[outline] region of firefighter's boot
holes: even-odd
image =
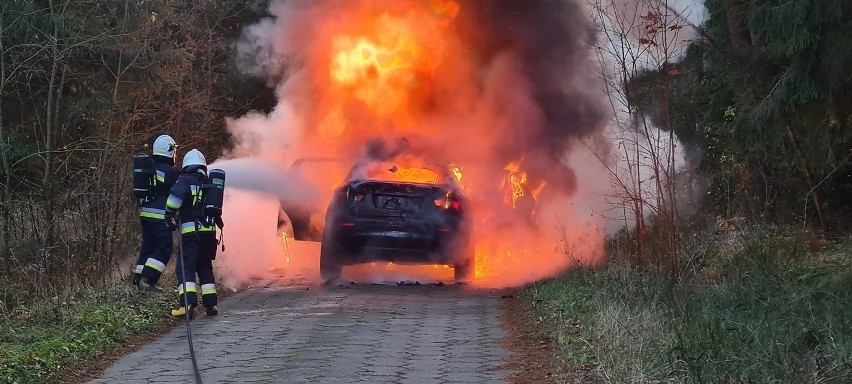
[[[163,292],[163,289],[154,285],[144,281],[140,281],[137,285],[137,287],[140,292],[149,293],[159,293]]]
[[[171,316],[175,317],[184,318],[186,317],[188,311],[189,315],[189,319],[193,319],[195,314],[194,307],[195,309],[195,305],[186,305],[188,306],[183,306],[177,309],[175,309],[171,310]]]
[[[214,306],[205,307],[207,316],[215,316],[219,313],[218,306],[216,305],[212,305]]]

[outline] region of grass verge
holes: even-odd
[[[153,294],[140,294],[130,284],[105,290],[80,289],[66,300],[46,302],[25,308],[19,307],[13,316],[0,318],[0,383],[42,383],[57,382],[77,369],[101,358],[104,353],[177,323],[166,315],[175,301],[173,292]]]
[[[742,246],[735,254],[719,255],[690,278],[673,283],[655,275],[618,263],[597,269],[573,271],[563,276],[531,285],[524,290],[537,306],[538,320],[557,325],[553,338],[559,346],[561,363],[571,369],[594,367],[601,379],[612,382],[755,383],[852,383],[852,271],[848,257],[850,247],[838,245],[814,252],[806,247],[788,242],[765,239]]]

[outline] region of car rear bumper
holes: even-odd
[[[349,264],[377,261],[385,261],[403,263],[450,263],[455,256],[448,254],[448,245],[455,241],[454,233],[443,233],[436,230],[433,234],[418,232],[403,231],[396,229],[384,229],[360,230],[353,228],[339,228],[332,241],[340,261]]]

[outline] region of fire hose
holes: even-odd
[[[183,302],[180,304],[184,306],[185,314],[184,312],[187,337],[196,384],[202,384],[202,381],[192,340],[191,322],[192,312],[194,308],[187,309],[187,289],[186,280],[182,284],[183,294]],[[181,275],[186,278],[183,254],[183,250],[182,233],[179,236],[179,253],[181,269]],[[199,234],[196,230],[195,235]]]

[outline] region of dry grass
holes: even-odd
[[[827,244],[815,249],[795,238],[743,237],[727,245],[725,254],[706,253],[700,267],[673,282],[643,267],[641,271],[623,263],[615,263],[597,270],[574,271],[562,277],[535,284],[527,289],[537,302],[542,318],[561,325],[561,335],[564,355],[570,357],[580,354],[576,346],[593,355],[598,374],[609,383],[706,383],[777,382],[842,383],[852,381],[852,309],[852,274],[847,256],[852,246],[849,242]],[[713,271],[714,279],[700,278],[707,270]],[[570,365],[576,358],[565,358]]]

